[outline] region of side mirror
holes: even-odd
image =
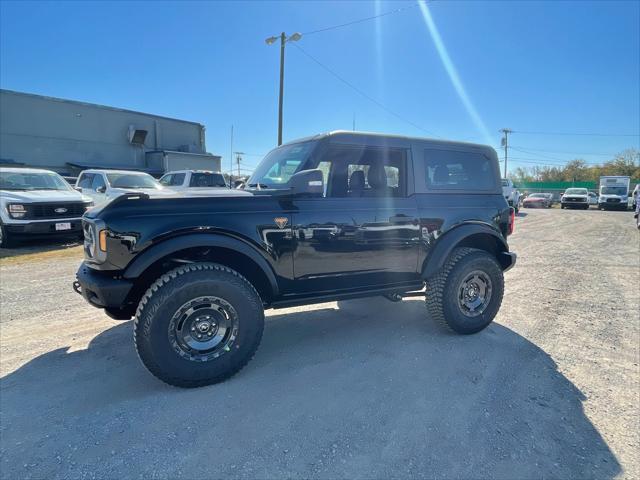
[[[294,195],[309,196],[322,196],[324,192],[324,184],[322,171],[317,169],[312,169],[310,170],[305,170],[298,172],[291,177],[290,182],[290,186]]]
[[[105,193],[106,191],[106,186],[101,186],[96,189],[97,194],[98,193]]]

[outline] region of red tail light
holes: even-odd
[[[509,223],[508,228],[508,235],[510,235],[514,232],[515,226],[515,210],[512,206],[510,209]]]

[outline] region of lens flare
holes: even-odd
[[[468,95],[457,71],[450,57],[433,19],[427,6],[425,0],[417,0],[426,25],[437,50],[441,60],[458,95],[468,113],[476,127],[483,136],[487,144],[493,144],[494,142],[487,128]]]

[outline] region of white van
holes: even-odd
[[[74,188],[93,199],[95,205],[103,204],[110,200],[128,192],[142,192],[154,196],[172,195],[175,193],[166,189],[155,179],[150,175],[143,172],[120,170],[112,170],[92,169],[82,171],[78,177]]]

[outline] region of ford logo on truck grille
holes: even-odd
[[[67,208],[61,207],[57,208],[55,208],[54,212],[60,214],[66,213],[68,211]]]

